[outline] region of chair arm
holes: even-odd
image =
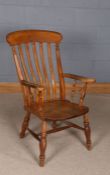
[[[90,78],[86,77],[73,74],[65,73],[63,75],[64,78],[70,78],[76,80],[78,80],[85,83],[95,83],[96,82],[95,78]]]
[[[43,91],[44,89],[45,88],[41,85],[30,82],[29,82],[25,80],[21,80],[20,82],[22,83],[20,84],[30,88],[35,88],[39,90],[39,91]]]

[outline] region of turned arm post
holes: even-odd
[[[84,83],[84,85],[81,89],[80,96],[80,100],[79,104],[81,107],[84,103],[85,95],[86,97],[87,87],[88,83]]]
[[[25,105],[26,105],[30,106],[34,100],[34,97],[32,92],[31,89],[35,89],[37,92],[36,102],[40,105],[42,104],[43,100],[44,87],[38,84],[33,83],[23,80],[20,81],[22,88],[24,97],[24,101]]]

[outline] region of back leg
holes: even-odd
[[[86,139],[86,146],[88,150],[91,150],[92,143],[91,142],[91,131],[89,123],[89,119],[87,115],[84,115],[84,126]]]
[[[24,138],[25,137],[25,133],[28,127],[30,119],[30,113],[28,112],[27,111],[23,121],[20,134],[20,138]]]
[[[52,127],[54,130],[57,126],[57,121],[53,121],[52,123]]]

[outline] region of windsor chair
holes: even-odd
[[[27,129],[32,136],[38,140],[40,144],[40,154],[39,158],[40,162],[40,166],[44,166],[45,159],[46,141],[47,134],[57,132],[71,127],[76,128],[81,130],[85,133],[86,141],[86,146],[89,151],[91,148],[91,140],[90,136],[91,134],[90,130],[88,114],[89,108],[83,105],[83,103],[86,93],[88,83],[94,83],[96,79],[65,73],[63,73],[63,70],[60,57],[60,52],[59,45],[62,39],[62,35],[57,32],[42,30],[24,30],[20,31],[16,31],[8,34],[6,37],[8,44],[11,46],[14,60],[16,67],[18,78],[21,85],[22,92],[24,99],[24,108],[26,112],[22,125],[20,133],[20,136],[22,139],[25,135]],[[70,79],[74,80],[71,91],[74,94],[77,90],[80,95],[79,103],[74,103],[66,98],[66,92],[65,79]],[[41,120],[41,133],[37,134],[28,128],[31,114],[33,114]],[[83,116],[84,128],[68,120],[74,118]],[[52,129],[47,130],[47,125],[50,120],[52,124]],[[57,121],[63,122],[65,126],[58,126]],[[82,85],[80,89],[77,89],[77,84],[80,81]]]

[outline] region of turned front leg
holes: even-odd
[[[20,138],[24,138],[25,137],[25,133],[28,127],[30,118],[30,114],[31,113],[27,112],[25,117],[24,118],[22,125],[20,134]]]
[[[89,119],[87,115],[84,115],[84,126],[86,139],[86,145],[88,150],[91,150],[91,145],[92,147],[91,142],[91,131],[89,123]]]
[[[46,121],[42,121],[42,128],[41,135],[40,148],[40,158],[39,156],[40,160],[40,166],[44,166],[45,161],[45,157],[46,143],[47,145],[46,138],[46,134],[47,126],[47,122]]]

